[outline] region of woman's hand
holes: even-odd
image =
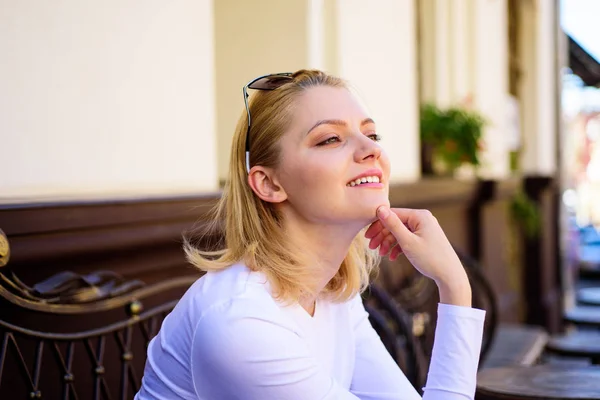
[[[429,211],[400,208],[391,209],[386,206],[381,206],[377,211],[378,220],[371,224],[364,235],[370,240],[369,248],[374,249],[379,248],[380,255],[389,254],[390,260],[395,260],[400,254],[404,254],[411,263],[419,272],[435,281],[440,291],[440,302],[445,303],[466,306],[471,306],[471,290],[467,275],[458,257],[436,219]]]

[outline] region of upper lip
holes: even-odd
[[[373,176],[377,176],[381,183],[382,177],[382,171],[378,169],[370,169],[362,173],[351,179],[348,183],[364,177]]]

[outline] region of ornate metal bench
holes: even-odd
[[[131,399],[138,390],[146,357],[146,346],[159,329],[161,322],[175,305],[180,297],[197,276],[179,277],[151,285],[136,280],[126,281],[114,273],[103,271],[82,275],[66,272],[55,275],[30,287],[19,280],[15,272],[7,266],[10,252],[6,238],[0,230],[0,336],[2,343],[0,349],[0,399]]]

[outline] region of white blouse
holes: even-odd
[[[163,323],[158,335],[150,342],[142,386],[135,399],[219,399],[351,400],[416,399],[421,398],[389,354],[371,325],[359,295],[343,304],[317,300],[314,316],[310,316],[299,304],[285,306],[273,299],[264,274],[250,271],[245,265],[235,265],[221,272],[207,273],[192,285]],[[477,309],[439,304],[435,340],[430,368],[423,399],[474,399],[474,394],[485,312]]]

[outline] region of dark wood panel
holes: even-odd
[[[113,226],[148,223],[181,219],[187,219],[191,217],[205,215],[220,197],[219,192],[205,195],[154,199],[120,200],[108,201],[92,201],[53,203],[32,203],[4,205],[0,204],[0,224],[7,236],[30,235],[37,233],[56,232],[80,229],[90,229]]]
[[[174,198],[109,201],[0,205],[0,228],[8,235],[12,252],[10,266],[25,278],[37,279],[65,269],[87,272],[98,268],[115,270],[127,276],[157,275],[164,268],[179,268],[184,271],[186,264],[181,250],[182,232],[196,225],[203,225],[221,193],[217,192],[203,195]],[[473,206],[492,195],[493,185],[488,182],[470,181],[460,181],[444,178],[433,178],[411,183],[395,184],[390,187],[390,201],[393,206],[431,209],[453,243],[470,254],[475,250],[473,240],[478,237],[477,227],[473,225]]]
[[[488,203],[482,206],[482,222],[480,231],[482,244],[480,260],[484,269],[484,273],[498,297],[499,319],[503,322],[523,322],[523,313],[524,303],[522,297],[522,269],[519,241],[514,239],[516,233],[511,227],[508,205],[508,200],[500,199]]]
[[[148,261],[141,253],[163,246],[163,257],[168,258],[174,248],[180,248],[182,232],[207,221],[210,211],[221,196],[219,192],[204,195],[175,198],[55,203],[40,203],[0,205],[0,227],[8,236],[11,246],[11,267],[19,269],[26,266],[28,270],[55,270],[50,265],[59,265],[84,269],[91,265],[104,264],[104,268],[112,268],[115,264],[128,263],[130,269],[141,269],[138,260]],[[477,186],[475,182],[461,183],[446,179],[435,179],[406,184],[394,185],[390,191],[391,203],[406,207],[435,208],[441,205],[459,204],[469,201],[474,194]],[[456,227],[454,223],[448,223],[448,227]],[[148,269],[153,269],[152,265],[146,265]],[[119,270],[126,266],[118,265]]]
[[[541,212],[542,226],[540,237],[524,241],[525,250],[523,254],[524,263],[526,267],[524,271],[524,281],[527,288],[526,294],[527,298],[527,319],[529,323],[545,326],[550,332],[555,333],[561,330],[562,301],[561,288],[558,222],[559,204],[559,191],[556,181],[551,178],[543,176],[529,176],[524,181],[524,188],[526,192],[537,204]]]
[[[71,203],[5,205],[0,207],[0,228],[7,234],[11,248],[11,258],[9,266],[25,283],[32,284],[64,270],[85,274],[97,270],[112,270],[128,278],[135,278],[150,282],[164,278],[168,274],[198,274],[185,260],[182,250],[182,233],[206,222],[209,212],[218,199],[218,194],[208,194],[203,196],[162,199],[149,199]]]
[[[196,196],[112,201],[0,205],[0,227],[8,236],[12,251],[10,266],[26,282],[32,283],[63,270],[70,270],[85,273],[100,269],[113,270],[127,277],[150,281],[163,278],[169,274],[193,274],[198,273],[185,260],[182,249],[182,232],[207,222],[210,211],[220,196],[220,191]],[[556,234],[548,227],[533,256],[521,257],[521,263],[507,259],[506,248],[509,241],[522,255],[526,248],[532,250],[531,244],[525,245],[519,236],[511,228],[507,212],[509,199],[521,188],[522,179],[514,178],[498,181],[460,181],[444,178],[431,178],[409,183],[397,184],[390,186],[390,202],[394,206],[430,209],[435,214],[453,244],[483,263],[486,275],[493,283],[499,299],[502,320],[519,320],[525,295],[530,313],[538,310],[532,304],[537,301],[554,302],[558,288],[554,279],[557,267],[551,239]],[[534,194],[544,206],[544,214],[550,226],[555,223],[551,199],[536,189]],[[531,291],[530,285],[539,277],[541,270],[545,271],[543,289]],[[519,287],[523,277],[527,277],[526,287]],[[523,264],[534,273],[528,275],[523,269]]]

